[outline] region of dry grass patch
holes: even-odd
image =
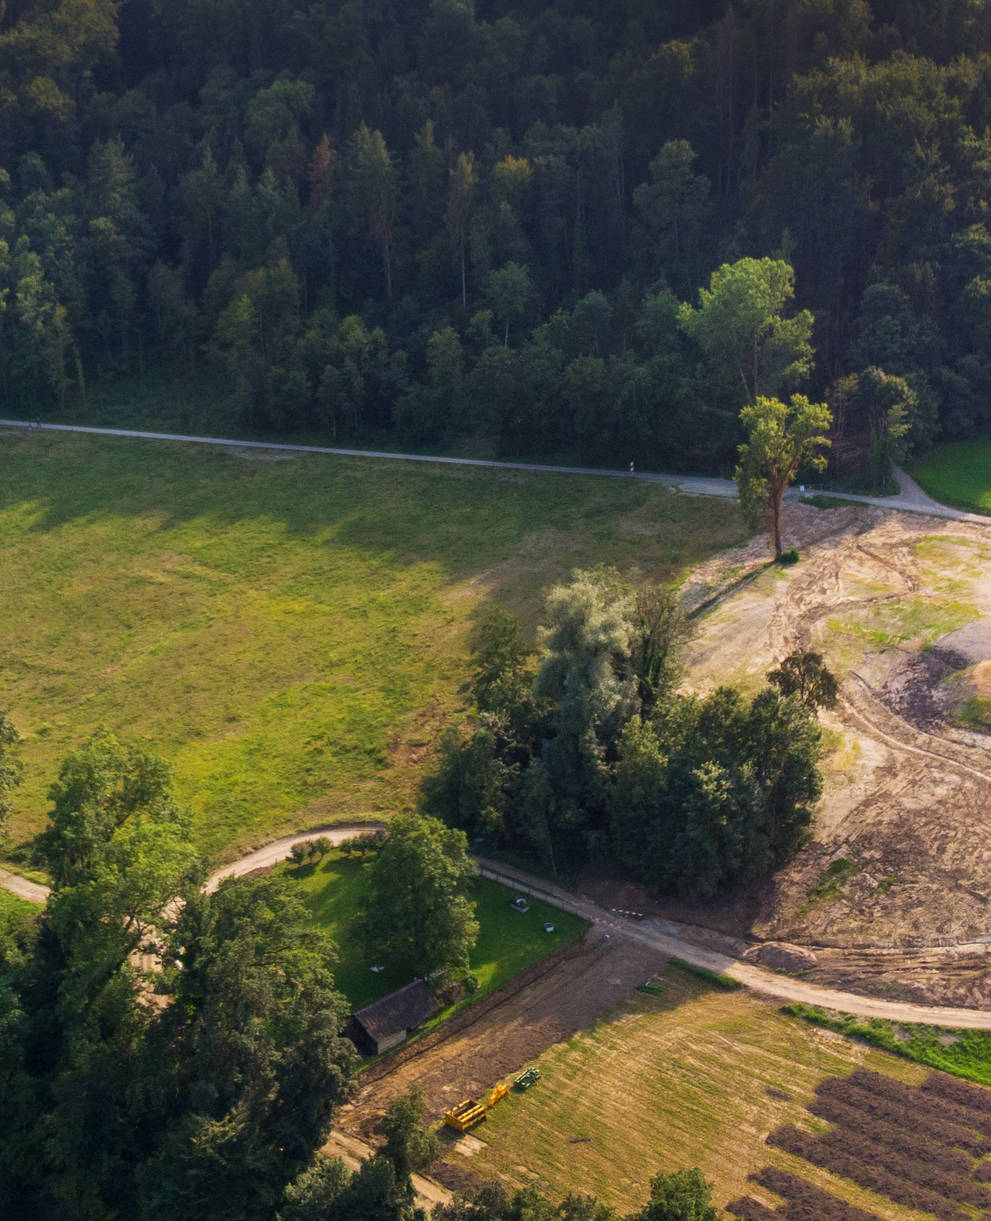
[[[517,1185],[533,1182],[556,1198],[570,1191],[590,1192],[624,1212],[642,1205],[651,1173],[697,1164],[716,1185],[715,1198],[720,1206],[741,1195],[762,1195],[747,1177],[769,1163],[799,1175],[833,1195],[891,1221],[916,1221],[921,1216],[765,1144],[766,1136],[783,1124],[814,1124],[806,1109],[820,1080],[864,1066],[915,1084],[925,1071],[831,1033],[805,1027],[748,994],[719,992],[671,967],[661,977],[665,992],[661,998],[638,992],[610,1018],[546,1053],[538,1062],[543,1075],[537,1086],[500,1104],[476,1135],[483,1146],[462,1162],[455,1152],[450,1158],[479,1176],[497,1176]]]

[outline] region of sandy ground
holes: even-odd
[[[822,511],[798,504],[788,509],[789,544],[801,547],[802,561],[792,569],[770,570],[737,588],[700,621],[688,654],[687,684],[702,691],[726,681],[756,685],[776,662],[797,647],[817,648],[841,679],[840,704],[822,718],[829,745],[826,789],[813,842],[760,894],[706,911],[661,906],[670,915],[712,925],[738,936],[811,945],[817,961],[804,977],[835,985],[856,983],[904,999],[970,1005],[991,1003],[986,941],[991,933],[991,738],[952,722],[954,679],[970,677],[969,691],[979,687],[991,644],[991,526],[972,521],[936,522],[914,515],[856,508]],[[759,539],[747,547],[717,558],[692,578],[698,599],[754,569],[767,557]],[[838,860],[839,878],[825,873]],[[932,946],[960,949],[935,954]]]

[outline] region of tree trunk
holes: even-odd
[[[781,514],[783,498],[785,488],[772,485],[770,498],[772,538],[775,560],[780,560],[782,554],[781,529]]]

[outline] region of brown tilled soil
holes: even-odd
[[[547,1048],[585,1028],[615,1006],[664,965],[664,956],[642,945],[603,939],[602,929],[595,927],[582,939],[565,948],[432,1033],[362,1073],[355,1099],[338,1113],[337,1128],[365,1140],[373,1136],[376,1122],[390,1100],[416,1084],[424,1091],[429,1116],[436,1119],[460,1100],[486,1092],[499,1080],[515,1074]]]
[[[991,738],[952,724],[946,678],[973,672],[991,652],[991,528],[869,508],[818,509],[789,505],[787,545],[801,548],[802,562],[790,569],[765,569],[768,553],[762,539],[726,554],[692,576],[690,598],[713,606],[697,621],[687,664],[687,685],[702,691],[728,681],[756,689],[772,666],[797,647],[816,647],[841,679],[841,702],[822,718],[827,735],[826,789],[814,838],[790,866],[757,893],[702,908],[659,902],[605,870],[590,871],[578,889],[608,907],[674,918],[729,934],[740,944],[773,940],[812,948],[814,959],[802,973],[807,979],[902,999],[948,1004],[991,1005],[991,958],[982,939],[991,934]],[[358,1095],[338,1118],[341,1130],[367,1139],[388,1101],[414,1083],[423,1088],[433,1118],[464,1097],[479,1094],[554,1043],[593,1023],[661,965],[657,954],[635,944],[603,941],[595,929],[586,940],[536,968],[458,1019],[363,1075]]]
[[[981,1218],[989,1215],[991,1192],[987,1186],[991,1123],[991,1093],[979,1086],[971,1086],[937,1073],[920,1085],[911,1085],[877,1073],[858,1070],[845,1079],[828,1078],[820,1083],[808,1111],[832,1125],[828,1130],[812,1132],[806,1128],[787,1124],[768,1135],[766,1143],[907,1207],[947,1221],[961,1221],[970,1214],[961,1207],[980,1211]],[[775,1167],[765,1167],[751,1179],[790,1202],[784,1215],[866,1221],[873,1217],[830,1199],[798,1177]],[[760,1216],[746,1200],[740,1210],[732,1203],[728,1210],[741,1217]]]

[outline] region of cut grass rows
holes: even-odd
[[[519,613],[530,630],[540,617],[541,591],[579,566],[608,563],[665,581],[743,535],[733,504],[680,496],[661,487],[632,481],[452,468],[318,456],[273,461],[263,455],[124,439],[4,432],[0,437],[0,696],[25,738],[26,780],[17,796],[12,832],[22,846],[41,826],[58,761],[100,725],[144,744],[173,763],[179,798],[193,809],[196,844],[214,859],[318,822],[392,811],[412,802],[425,761],[442,727],[460,705],[468,630],[480,606],[493,599]]]
[[[888,1221],[915,1221],[920,1215],[765,1144],[766,1137],[781,1124],[802,1122],[819,1081],[865,1066],[917,1083],[925,1070],[834,1034],[798,1023],[745,992],[716,990],[678,968],[667,968],[661,977],[662,997],[636,992],[615,1014],[541,1056],[542,1081],[524,1095],[507,1097],[491,1114],[468,1157],[453,1153],[454,1161],[481,1177],[499,1176],[518,1186],[532,1183],[554,1197],[588,1191],[626,1214],[643,1205],[650,1174],[697,1164],[714,1183],[717,1206],[755,1192],[748,1177],[769,1163],[852,1207]]]

